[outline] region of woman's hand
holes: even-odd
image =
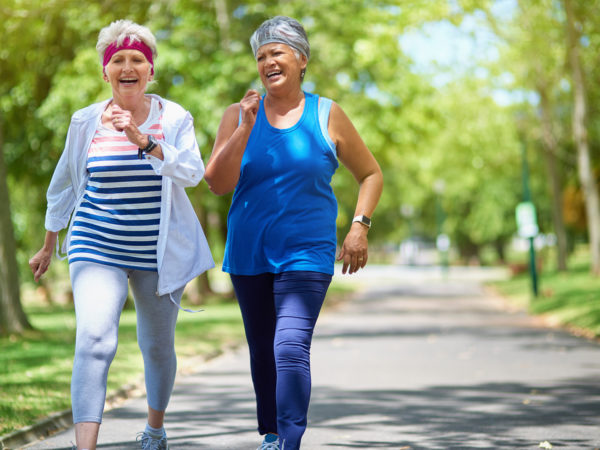
[[[225,112],[218,128],[211,156],[206,166],[204,177],[211,191],[218,195],[223,195],[234,190],[239,180],[241,164],[246,146],[256,120],[260,103],[260,93],[255,90],[248,90],[240,102],[230,105]],[[242,121],[240,125],[240,113]]]
[[[147,146],[149,141],[146,135],[142,134],[134,121],[133,115],[130,111],[122,109],[117,105],[113,103],[111,111],[112,112],[111,121],[115,129],[120,132],[124,132],[130,142],[139,148],[143,148]],[[162,151],[162,147],[158,145],[149,153],[153,156],[159,159],[163,160],[164,158]]]
[[[34,281],[38,282],[41,277],[48,269],[51,262],[52,254],[57,242],[59,232],[47,231],[45,237],[44,245],[28,262],[34,276]]]
[[[34,276],[34,281],[38,282],[41,277],[48,269],[51,262],[52,254],[53,250],[42,247],[29,261],[29,265],[31,269]]]
[[[341,250],[337,260],[339,261],[343,260],[343,264],[342,273],[345,274],[349,270],[348,274],[352,274],[365,267],[368,259],[368,240],[367,238],[368,228],[357,222],[352,224],[351,228],[343,242]]]
[[[123,109],[114,103],[113,104],[111,109],[112,113],[111,120],[115,129],[120,132],[124,132],[131,143],[140,147],[145,147],[146,143],[146,140],[144,136],[140,131],[135,123],[131,112]]]
[[[257,114],[259,109],[260,101],[260,95],[258,91],[254,90],[248,90],[247,92],[240,102],[241,113],[242,117],[242,123],[252,128],[256,120]]]

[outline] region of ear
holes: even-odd
[[[301,52],[300,57],[300,63],[301,69],[306,69],[308,61],[307,57],[303,54]]]
[[[104,81],[108,83],[109,81],[108,77],[104,68],[103,69],[103,77]]]

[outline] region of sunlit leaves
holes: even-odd
[[[149,26],[157,35],[159,55],[156,61],[156,81],[149,90],[180,103],[194,115],[196,132],[203,157],[208,159],[221,116],[228,104],[239,101],[249,87],[258,87],[258,77],[248,38],[261,21],[280,13],[300,19],[307,31],[312,50],[305,85],[337,102],[349,116],[384,170],[385,187],[370,235],[372,242],[397,244],[410,233],[400,206],[413,206],[413,231],[433,240],[437,231],[435,202],[442,202],[447,219],[443,229],[454,240],[467,240],[470,245],[484,245],[507,237],[514,231],[514,206],[520,195],[520,154],[510,102],[536,100],[530,95],[541,81],[551,86],[551,100],[555,107],[555,132],[563,153],[569,153],[570,84],[564,72],[564,32],[560,7],[552,0],[519,1],[520,9],[508,14],[493,0],[428,1],[318,0],[259,1],[213,0],[167,0],[127,2],[112,0],[84,2],[29,0],[25,1],[5,0],[0,8],[2,47],[0,51],[0,109],[4,135],[4,152],[12,177],[29,180],[33,188],[12,193],[20,199],[16,208],[38,202],[35,210],[43,209],[43,193],[64,141],[70,115],[78,108],[110,96],[94,49],[99,29],[114,20],[126,17]],[[495,61],[482,54],[467,62],[472,71],[462,72],[454,67],[433,66],[437,72],[420,73],[400,44],[404,33],[441,26],[451,29],[468,21],[488,36],[498,57]],[[600,42],[598,1],[578,2],[583,36],[584,61],[593,98],[598,98],[600,73],[596,50]],[[341,168],[333,179],[339,202],[339,233],[344,233],[355,208],[357,185],[349,172]],[[221,239],[229,199],[212,196],[202,184],[193,201],[212,213],[213,239]],[[542,218],[550,216],[542,160],[531,151],[532,186]],[[600,102],[590,101],[590,131],[592,146],[597,153],[600,122],[596,119]],[[528,104],[529,142],[539,142],[540,132],[534,104]],[[443,192],[435,192],[434,185],[439,180],[446,182]]]

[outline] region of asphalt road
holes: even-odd
[[[600,344],[545,326],[543,322],[508,308],[504,302],[483,288],[483,280],[503,276],[501,272],[454,268],[445,276],[434,268],[419,269],[372,266],[354,277],[336,275],[336,279],[360,285],[361,293],[352,301],[322,313],[315,333],[312,352],[313,389],[308,428],[303,441],[304,449],[539,449],[600,449]],[[254,406],[246,348],[241,348],[200,366],[194,372],[179,376],[167,415],[166,427],[171,449],[255,449],[261,440],[255,430]],[[135,435],[145,424],[146,399],[138,396],[105,414],[98,449],[135,449]],[[69,449],[74,437],[72,428],[30,445],[27,449]]]

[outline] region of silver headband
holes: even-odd
[[[308,56],[305,51],[300,48],[292,43],[290,40],[287,40],[281,37],[269,37],[259,42],[254,57],[255,55],[255,58],[259,48],[267,44],[272,43],[281,43],[289,46],[300,52],[302,54],[308,59]]]

